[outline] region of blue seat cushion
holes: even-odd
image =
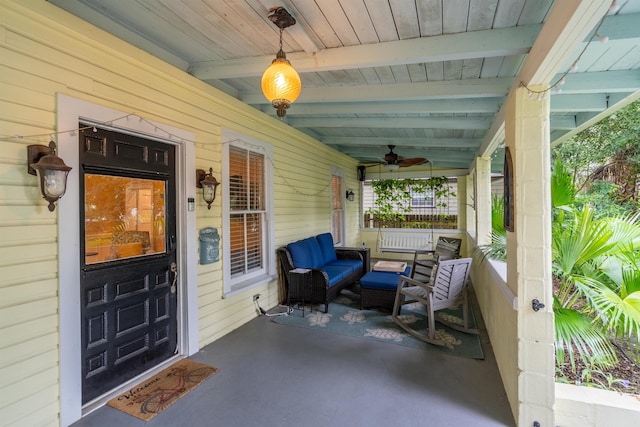
[[[323,256],[324,264],[328,264],[338,259],[334,248],[334,244],[333,239],[331,233],[324,233],[316,236],[319,245]]]
[[[358,269],[362,268],[363,264],[360,260],[356,260],[346,259],[344,260],[336,260],[326,264],[326,266],[336,266],[349,267],[350,269],[350,273],[353,272],[357,271]]]
[[[395,291],[397,287],[401,273],[385,272],[379,272],[375,271],[373,272],[367,272],[364,276],[360,278],[360,284],[361,288],[377,289],[384,290],[390,290]],[[410,267],[407,268],[410,270]]]
[[[410,277],[411,267],[412,266],[407,266],[404,271],[405,272],[399,273],[400,272],[382,271],[373,271],[377,273],[391,274],[399,276],[399,275],[403,275],[409,277]]]
[[[351,271],[350,267],[340,266],[323,266],[322,270],[326,272],[329,279],[329,285],[330,287],[334,285],[350,275],[352,271]]]

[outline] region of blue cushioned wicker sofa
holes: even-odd
[[[356,250],[345,248],[335,248],[331,233],[324,233],[316,236],[293,242],[277,250],[280,261],[282,284],[281,302],[299,302],[324,304],[326,314],[330,302],[345,288],[360,278],[366,271],[362,254]],[[297,269],[309,269],[310,272],[294,277],[292,270]]]

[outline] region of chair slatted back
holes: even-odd
[[[450,259],[459,258],[461,248],[462,240],[457,238],[443,237],[442,236],[438,238],[435,250],[434,256],[437,260],[441,257],[446,257],[446,259]]]
[[[451,301],[457,299],[463,291],[469,275],[472,258],[457,259],[442,261],[438,263],[433,282],[432,295],[433,302],[440,301]]]

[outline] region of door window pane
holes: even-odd
[[[165,181],[93,174],[85,174],[85,263],[90,264],[165,252]]]

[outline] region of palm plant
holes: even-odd
[[[491,215],[492,224],[491,243],[487,245],[481,245],[474,248],[473,251],[481,256],[483,260],[486,258],[504,261],[506,261],[506,250],[507,246],[506,233],[504,226],[504,196],[493,194],[492,196]]]
[[[617,356],[610,338],[614,336],[627,340],[640,337],[640,261],[638,257],[640,246],[640,233],[639,216],[602,219],[595,218],[594,209],[587,205],[577,208],[575,203],[576,193],[572,178],[566,171],[562,163],[557,162],[553,168],[551,195],[553,207],[552,230],[552,269],[554,285],[554,302],[556,354],[556,365],[563,366],[567,354],[573,371],[578,357],[591,369],[611,366],[617,363]],[[492,244],[478,247],[483,257],[506,260],[506,233],[502,224],[502,211],[503,203],[500,198],[494,197],[492,205]]]
[[[573,188],[572,179],[566,172],[561,162],[556,162],[552,176],[552,200],[555,208],[552,225],[552,264],[555,286],[554,308],[556,331],[556,361],[559,366],[563,363],[566,349],[574,371],[577,352],[589,369],[595,366],[607,367],[617,363],[617,357],[609,337],[613,335],[626,338],[640,333],[640,276],[634,242],[640,241],[640,231],[635,218],[616,218],[599,220],[594,218],[594,211],[588,204],[577,210],[574,206],[576,193]]]
[[[575,370],[576,351],[588,366],[611,366],[617,362],[616,354],[605,330],[597,323],[593,321],[589,304],[589,290],[596,288],[596,284],[603,284],[595,278],[597,270],[592,263],[593,259],[605,254],[612,246],[609,242],[612,233],[601,225],[594,223],[592,210],[586,206],[581,213],[567,209],[560,213],[571,213],[569,224],[554,222],[552,229],[552,269],[555,283],[553,308],[555,317],[556,347],[556,363],[560,365],[564,363],[566,350],[573,370]],[[588,283],[594,284],[593,288],[582,286]]]

